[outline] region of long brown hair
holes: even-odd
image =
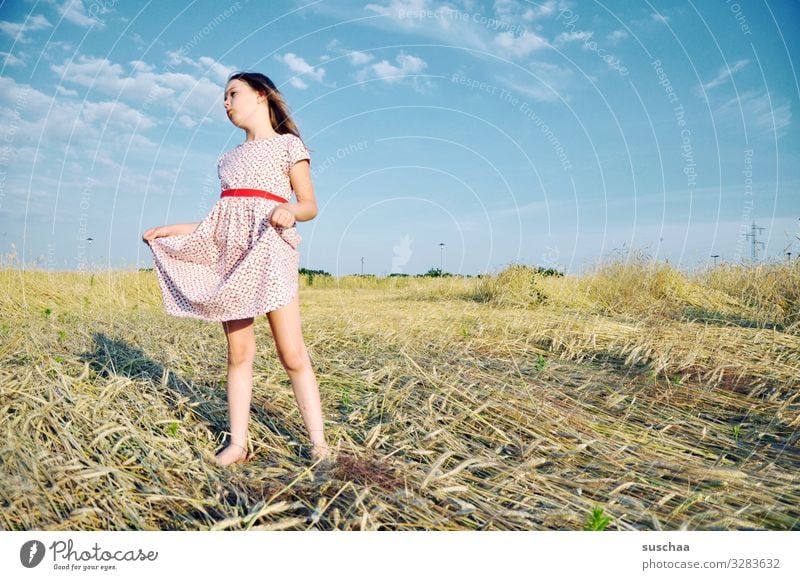
[[[267,100],[271,126],[280,134],[285,134],[289,133],[293,134],[302,140],[299,129],[291,117],[289,107],[282,94],[276,87],[269,77],[260,73],[254,72],[234,72],[228,78],[228,83],[232,80],[240,80],[245,82],[254,90],[259,93],[264,94]]]

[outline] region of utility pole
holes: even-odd
[[[756,230],[762,231],[766,228],[762,227],[756,227],[754,220],[751,227],[751,233],[741,234],[747,237],[753,238],[751,240],[751,253],[753,264],[756,261],[757,247],[759,244],[764,248],[764,242],[757,241],[756,237],[761,234],[756,234]]]
[[[714,266],[716,269],[717,265],[717,258],[721,257],[719,256],[721,255],[715,254],[710,256],[714,259]]]
[[[445,246],[445,244],[444,243],[440,243],[440,270],[443,274],[443,250]]]
[[[363,275],[364,271],[363,267],[364,265],[364,257],[361,257],[361,275]]]

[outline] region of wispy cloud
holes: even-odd
[[[0,56],[3,60],[3,66],[24,66],[25,61],[17,56],[7,52],[0,52]]]
[[[526,30],[520,35],[516,35],[510,31],[503,32],[496,35],[494,39],[494,45],[500,47],[502,52],[507,56],[520,57],[526,57],[531,53],[547,46],[547,41],[542,37]]]
[[[0,31],[13,38],[16,42],[23,43],[31,42],[31,40],[27,35],[28,33],[46,29],[53,26],[43,15],[38,14],[32,16],[21,22],[0,21]]]
[[[567,103],[571,100],[567,87],[574,83],[574,72],[570,69],[564,68],[547,62],[534,62],[527,67],[533,75],[521,74],[511,77],[504,74],[495,75],[500,85],[514,91],[528,96],[539,102],[555,102],[563,98]]]
[[[308,79],[320,83],[324,82],[325,73],[325,69],[321,67],[316,67],[310,64],[304,59],[294,53],[290,52],[280,56],[275,56],[278,60],[288,66],[289,69],[297,75],[290,79],[290,84],[296,88],[305,90],[308,86],[304,79]]]
[[[428,79],[415,76],[421,74],[427,67],[426,61],[419,57],[401,52],[395,56],[395,62],[393,63],[386,59],[381,60],[360,69],[353,75],[356,80],[363,81],[372,78],[377,78],[389,84],[409,84],[416,90],[422,92],[433,87],[433,83]]]
[[[790,103],[784,98],[776,94],[765,91],[749,90],[741,93],[737,96],[725,102],[714,110],[715,118],[727,121],[740,123],[743,114],[749,130],[755,131],[757,135],[763,138],[772,139],[773,135],[779,138],[787,134],[787,128],[791,123],[791,112]]]
[[[628,37],[628,32],[623,29],[618,29],[613,31],[606,36],[606,40],[607,40],[612,44],[616,45],[624,39]]]
[[[553,42],[554,46],[562,46],[571,42],[584,42],[590,39],[595,33],[581,30],[577,31],[563,32],[557,35]]]
[[[422,35],[448,44],[475,49],[506,58],[522,58],[547,45],[547,40],[523,24],[555,14],[557,4],[552,0],[536,7],[527,6],[515,1],[498,0],[489,11],[487,6],[465,2],[464,7],[437,4],[426,0],[391,0],[385,3],[370,3],[365,6],[366,10],[380,15],[385,18],[364,20],[364,24]]]
[[[727,65],[727,64],[719,69],[717,76],[712,80],[702,85],[705,90],[708,90],[726,83],[736,72],[744,68],[751,61],[748,59],[740,59],[732,67]]]
[[[101,29],[105,28],[105,23],[94,14],[105,14],[111,12],[111,9],[105,5],[109,3],[97,2],[91,2],[89,13],[81,0],[66,0],[56,8],[63,19],[77,26],[88,28],[97,28]]]
[[[657,12],[653,12],[651,15],[653,21],[660,23],[665,23],[665,24],[669,21],[669,17],[666,15],[662,13]]]
[[[60,76],[61,84],[84,86],[88,88],[96,95],[105,95],[114,99],[134,105],[146,104],[154,109],[165,108],[177,116],[186,115],[202,122],[208,122],[209,111],[215,111],[220,122],[225,120],[222,99],[225,80],[232,69],[209,57],[201,57],[195,60],[175,53],[169,53],[170,64],[182,64],[203,73],[199,75],[173,71],[156,72],[154,66],[142,61],[132,61],[130,74],[118,63],[105,59],[80,54],[74,59],[50,66],[51,70]]]

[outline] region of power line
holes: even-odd
[[[756,233],[756,230],[762,231],[766,228],[762,227],[757,227],[753,220],[751,228],[751,233],[743,233],[744,236],[751,238],[751,253],[752,261],[755,262],[757,253],[757,246],[760,245],[764,249],[764,243],[756,239],[759,234]]]

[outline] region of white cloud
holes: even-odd
[[[402,81],[403,76],[415,74],[420,72],[425,69],[427,65],[424,60],[416,56],[400,53],[395,57],[396,65],[391,63],[385,59],[373,64],[362,70],[362,79],[371,76],[379,78],[390,83],[394,83]]]
[[[0,58],[4,59],[3,64],[2,62],[3,67],[12,66],[24,66],[25,62],[24,60],[10,53],[6,52],[0,52]]]
[[[18,22],[0,21],[0,30],[13,38],[17,42],[26,43],[31,41],[27,38],[26,33],[38,31],[51,27],[53,25],[43,16],[38,14],[26,19],[24,22]]]
[[[401,52],[395,58],[395,64],[385,59],[358,70],[353,76],[359,81],[364,81],[371,78],[379,79],[389,84],[410,84],[415,90],[422,92],[434,86],[429,79],[414,76],[427,68],[427,63],[419,57]]]
[[[526,8],[522,15],[524,20],[529,21],[552,15],[556,11],[557,4],[555,0],[549,0],[535,7],[530,7]]]
[[[534,51],[546,46],[547,42],[541,37],[534,33],[528,32],[526,29],[521,35],[515,36],[512,32],[508,31],[500,33],[495,37],[494,42],[501,47],[507,53],[512,56],[520,57],[524,57]]]
[[[712,80],[702,85],[706,90],[716,87],[725,83],[731,78],[733,74],[742,69],[751,61],[748,59],[740,59],[732,67],[727,65],[727,64],[719,69],[717,76]]]
[[[489,45],[487,28],[470,19],[473,14],[481,15],[472,11],[459,11],[448,5],[434,5],[426,0],[392,0],[387,4],[366,4],[365,9],[385,17],[363,20],[364,24],[396,32],[398,28],[409,33],[414,32],[452,45],[469,47],[487,51],[492,49]]]
[[[210,72],[212,77],[221,83],[226,83],[229,76],[234,70],[226,66],[209,57],[204,57],[202,56],[195,62],[190,59],[185,59],[190,63],[203,72]]]
[[[133,135],[134,131],[140,132],[155,125],[155,121],[140,111],[121,102],[84,100],[80,101],[62,99],[55,95],[48,95],[28,85],[20,84],[8,77],[0,77],[0,124],[7,127],[14,126],[16,129],[11,142],[6,142],[12,151],[20,151],[27,147],[41,148],[45,152],[50,151],[53,157],[65,157],[68,142],[70,152],[96,151],[100,146],[107,152],[114,149],[121,142],[120,135]],[[143,137],[145,144],[156,145]]]
[[[534,75],[521,74],[511,77],[504,75],[497,75],[498,85],[503,87],[510,91],[516,91],[530,97],[539,102],[553,102],[558,101],[562,98],[569,103],[570,99],[567,87],[573,83],[574,72],[570,69],[561,67],[554,64],[542,62],[533,62],[527,67]]]
[[[69,89],[67,89],[61,85],[57,85],[59,86],[56,86],[56,92],[60,95],[69,97],[73,97],[78,95],[77,91]]]
[[[789,102],[777,94],[752,90],[743,92],[714,109],[715,118],[729,122],[741,124],[742,113],[749,131],[755,130],[757,135],[769,139],[773,139],[773,131],[779,139],[787,133],[786,129],[791,123],[791,110]]]
[[[91,126],[100,127],[106,130],[111,129],[129,132],[146,130],[154,126],[155,122],[140,111],[118,101],[103,101],[97,102],[83,101],[81,115],[83,120]]]
[[[332,39],[325,48],[341,56],[345,56],[350,63],[355,66],[362,66],[375,58],[372,54],[363,52],[356,50],[352,50],[342,47],[338,39]],[[330,55],[323,55],[319,59],[325,61],[332,59]]]
[[[183,64],[188,65],[200,73],[204,76],[209,76],[221,83],[225,84],[229,75],[236,69],[222,64],[212,58],[201,56],[196,60],[186,56],[185,50],[179,49],[179,50],[166,52],[167,64],[173,67]]]
[[[298,89],[304,89],[308,86],[304,79],[310,79],[321,83],[324,81],[325,69],[321,67],[315,67],[311,65],[302,58],[294,53],[289,52],[282,56],[275,56],[279,61],[287,65],[290,70],[298,75],[302,75],[303,78],[295,77],[289,82]]]
[[[622,40],[629,36],[626,30],[621,29],[617,29],[608,34],[606,38],[609,42],[616,45]]]
[[[657,22],[667,23],[669,19],[669,17],[663,14],[655,12],[654,11],[651,15],[653,20]]]
[[[193,129],[197,126],[197,122],[193,118],[188,115],[180,115],[178,118],[178,122],[182,125],[188,129]]]
[[[78,26],[88,28],[95,27],[100,28],[104,28],[104,23],[92,15],[88,14],[81,0],[65,0],[57,9],[63,18],[69,22]],[[106,13],[110,11],[100,2],[93,2],[90,7],[90,11],[102,11],[102,13]]]
[[[167,108],[177,115],[186,114],[198,119],[206,117],[210,111],[217,111],[220,120],[224,120],[222,101],[224,85],[216,83],[205,75],[197,76],[181,72],[152,73],[152,67],[145,63],[137,64],[132,75],[125,74],[121,66],[106,59],[80,55],[76,59],[57,65],[51,65],[51,69],[61,77],[63,83],[89,87],[91,92],[136,104],[146,104],[148,108]],[[197,61],[181,56],[179,61],[221,80],[226,79],[229,68],[207,57],[201,57]]]
[[[356,66],[360,66],[369,62],[374,59],[373,55],[359,51],[354,50],[346,55],[351,64]]]
[[[140,60],[134,60],[129,62],[133,70],[141,72],[152,72],[154,69],[154,67]]]
[[[582,31],[577,31],[563,32],[557,35],[553,43],[556,46],[561,46],[568,43],[581,41],[586,43],[595,33],[581,30]]]
[[[427,0],[391,0],[388,4],[384,5],[371,3],[366,5],[365,9],[390,18],[397,24],[405,28],[412,28],[434,11]]]

